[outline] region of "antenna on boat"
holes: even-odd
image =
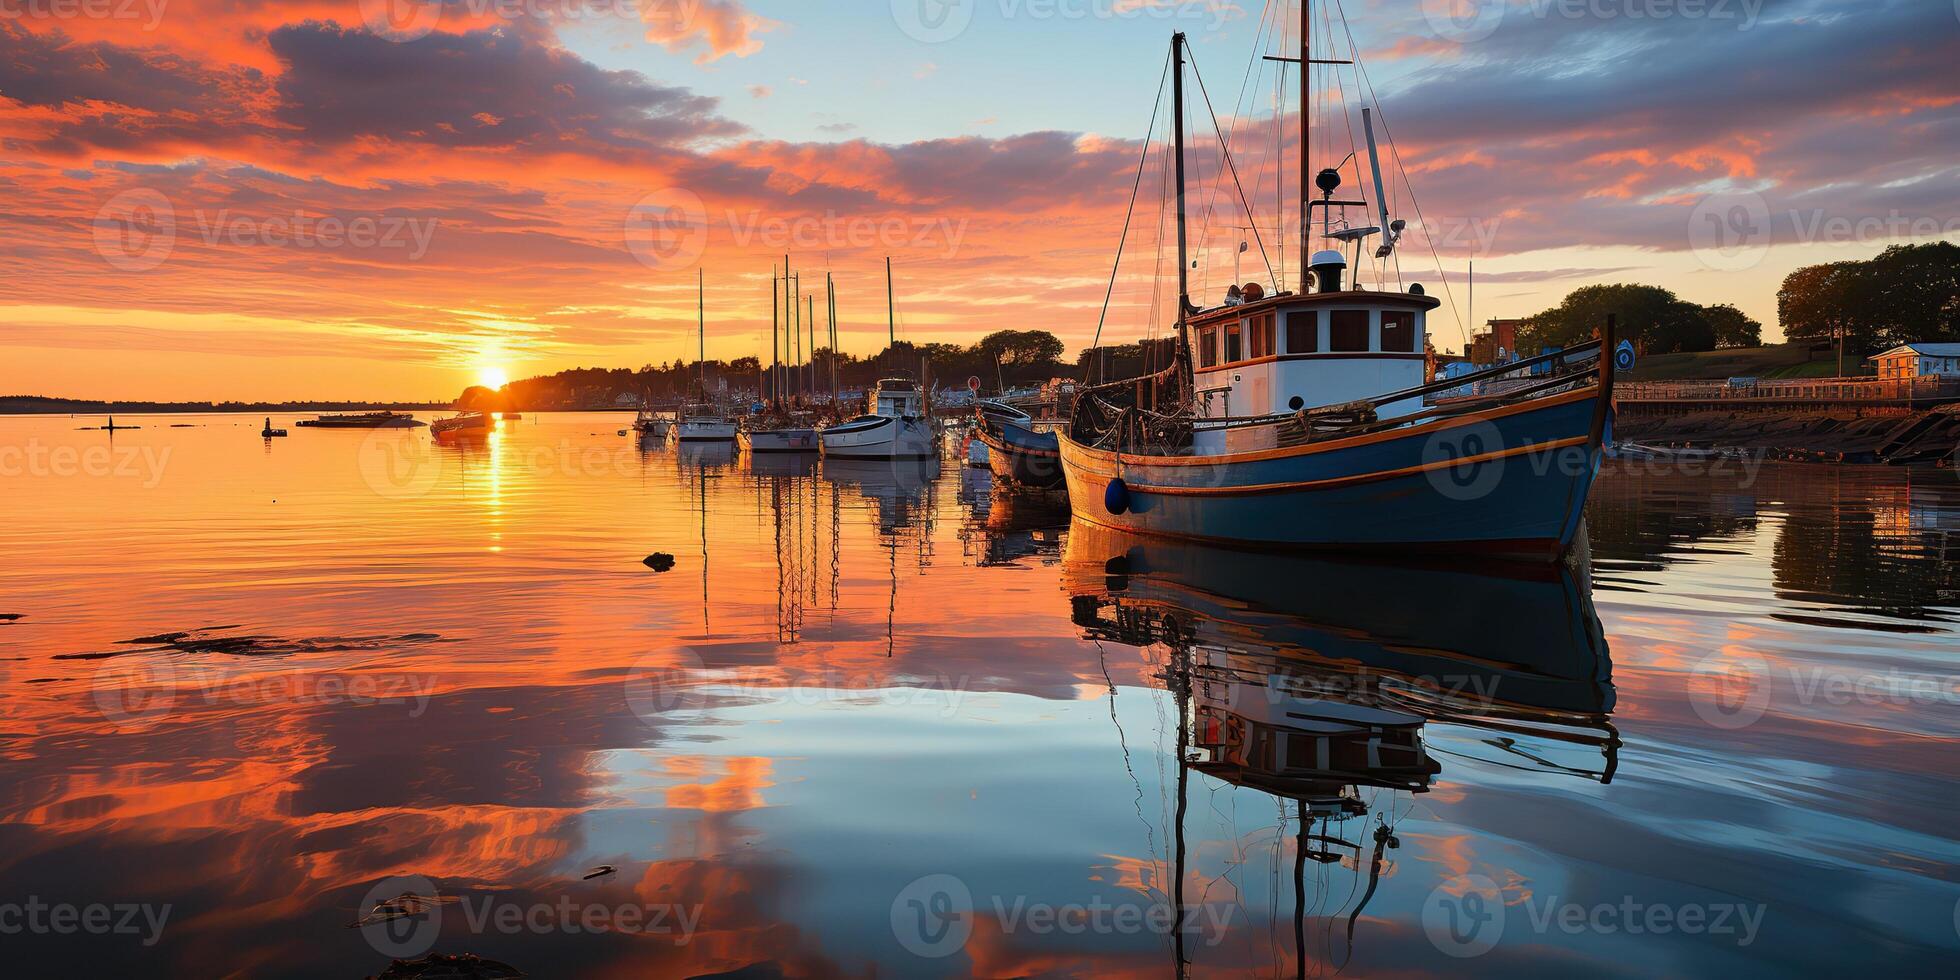
[[[1375,253],[1376,259],[1385,259],[1393,253],[1405,223],[1391,221],[1389,215],[1389,205],[1383,182],[1372,118],[1372,107],[1364,105],[1361,110],[1375,188],[1383,238]]]

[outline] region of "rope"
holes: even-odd
[[[1248,221],[1252,221],[1255,215],[1240,182],[1229,146],[1229,141],[1218,124],[1216,115],[1193,54],[1192,55],[1193,73],[1219,138],[1222,155],[1236,191],[1246,211]],[[1273,276],[1273,267],[1255,223],[1250,226],[1255,242],[1259,245],[1262,261],[1266,265],[1269,277]]]
[[[1133,216],[1142,178],[1147,166],[1151,137],[1155,130],[1155,123],[1163,102],[1163,93],[1170,69],[1171,56],[1167,55],[1164,71],[1160,78],[1160,85],[1146,133],[1129,204],[1112,267],[1112,271],[1092,344],[1092,350],[1099,346],[1100,334],[1105,322],[1118,272],[1124,246]],[[1084,379],[1087,380],[1086,369]]]

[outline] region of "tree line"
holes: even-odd
[[[456,405],[467,410],[531,410],[612,407],[623,394],[665,405],[688,398],[704,384],[710,392],[726,389],[770,396],[789,396],[808,391],[829,392],[834,368],[837,386],[858,391],[894,375],[917,377],[923,368],[937,386],[964,386],[969,378],[979,378],[984,392],[1040,384],[1056,376],[1073,375],[1076,369],[1062,362],[1063,344],[1053,333],[1041,330],[1004,330],[991,333],[973,345],[897,341],[875,355],[861,357],[820,347],[788,371],[775,371],[761,357],[676,361],[638,368],[575,368],[540,377],[512,381],[499,391],[473,385],[464,391]]]

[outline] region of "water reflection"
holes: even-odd
[[[1767,556],[1778,597],[1808,607],[1792,614],[1823,613],[1816,625],[1856,628],[1902,628],[1873,621],[1871,615],[1946,625],[1960,597],[1960,483],[1950,471],[1927,468],[1760,465],[1718,483],[1701,473],[1653,472],[1629,465],[1596,487],[1588,515],[1588,532],[1605,588],[1645,589],[1655,585],[1649,574],[1683,562],[1706,562],[1718,556],[1751,553],[1750,543],[1765,524],[1773,540]]]
[[[1610,657],[1588,590],[1580,576],[1566,569],[1519,569],[1509,576],[1442,567],[1362,564],[1169,543],[1123,534],[1078,521],[1069,529],[1062,576],[1074,620],[1089,638],[1166,651],[1157,680],[1175,701],[1177,726],[1174,903],[1186,907],[1186,814],[1193,772],[1285,802],[1293,834],[1272,839],[1274,868],[1292,847],[1291,954],[1298,976],[1316,962],[1339,967],[1352,956],[1357,924],[1381,883],[1388,852],[1400,847],[1395,822],[1444,770],[1421,735],[1430,723],[1460,725],[1479,731],[1484,761],[1544,775],[1611,782],[1622,742],[1610,719],[1614,703]],[[1307,950],[1308,928],[1323,936],[1331,921],[1345,934],[1341,948]],[[1319,874],[1310,905],[1308,863],[1348,874],[1350,888]],[[1173,956],[1180,976],[1191,968],[1190,950],[1180,940]]]
[[[119,937],[7,936],[10,969],[32,975],[375,975],[388,961],[346,925],[378,884],[414,874],[466,902],[680,905],[700,912],[691,938],[476,928],[445,914],[437,950],[498,958],[536,975],[1007,976],[1606,973],[1851,972],[1883,959],[1931,974],[1954,952],[1953,702],[1814,696],[1814,679],[1952,678],[1952,473],[1786,467],[1724,476],[1608,471],[1589,515],[1596,571],[1506,575],[1185,548],[1069,525],[1055,501],[1005,492],[979,471],[926,464],[838,464],[632,441],[620,416],[545,416],[477,445],[439,447],[406,433],[390,459],[435,459],[412,480],[376,480],[357,433],[297,433],[264,457],[259,423],[118,432],[117,447],[174,451],[160,480],[6,478],[7,500],[26,518],[1,523],[0,685],[0,899],[171,903],[171,923],[155,948]],[[1757,939],[1534,930],[1544,901],[1745,904],[1770,910]],[[1221,912],[1220,932],[1071,934],[1002,928],[993,903],[1175,905]],[[965,881],[983,915],[955,954],[922,959],[894,935],[895,895],[935,872]],[[1515,905],[1502,942],[1480,958],[1455,959],[1425,931],[1426,902],[1471,874],[1495,879]],[[1710,723],[1699,666],[1759,662],[1776,683],[1751,724]],[[60,420],[0,420],[0,439],[59,446],[107,442]],[[641,564],[654,551],[675,557],[666,573]]]

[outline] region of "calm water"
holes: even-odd
[[[742,459],[727,451],[632,447],[615,415],[555,415],[509,423],[487,446],[434,450],[426,432],[311,432],[262,443],[258,418],[122,418],[138,432],[78,432],[83,419],[0,419],[0,615],[0,768],[0,946],[11,974],[365,977],[424,951],[480,954],[539,976],[1002,976],[1398,974],[1681,975],[1944,971],[1960,947],[1956,662],[1960,662],[1960,482],[1951,472],[1787,467],[1684,473],[1609,471],[1590,509],[1590,569],[1523,576],[1266,557],[1151,543],[1068,526],[1065,506],[992,494],[985,475],[957,467]],[[374,910],[407,891],[431,901]]]

